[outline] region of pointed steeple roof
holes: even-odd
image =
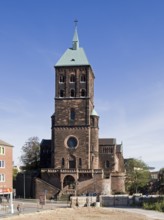
[[[64,66],[79,66],[90,65],[85,53],[83,49],[84,48],[79,47],[79,41],[77,29],[77,25],[75,23],[75,30],[73,38],[72,47],[72,48],[67,49],[60,59],[58,61],[55,66],[55,67]],[[75,22],[77,22],[76,20]]]
[[[95,109],[93,108],[91,115],[94,116],[98,116],[98,115]]]
[[[75,30],[74,34],[73,41],[72,49],[75,50],[79,49],[79,42],[77,30],[77,26],[75,26]]]

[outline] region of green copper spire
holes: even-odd
[[[75,21],[75,30],[73,40],[73,44],[72,49],[75,50],[79,49],[79,42],[77,30],[77,22],[79,21],[75,20],[74,23]]]
[[[98,115],[95,109],[93,109],[91,115],[94,116],[98,116]]]
[[[67,49],[65,52],[58,61],[55,66],[55,67],[68,66],[81,66],[90,65],[85,53],[83,49],[84,48],[79,47],[79,40],[77,30],[77,20],[75,20],[75,30],[72,43],[72,48]]]

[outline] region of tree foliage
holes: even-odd
[[[163,183],[164,185],[164,168],[161,168],[159,171],[158,177],[162,185]]]
[[[14,167],[13,168],[13,180],[16,180],[16,177],[18,173],[18,169]]]
[[[150,179],[150,173],[148,169],[148,166],[141,160],[136,159],[132,158],[125,160],[126,178],[125,183],[126,191],[130,193],[131,194],[135,193],[142,192],[144,188],[148,183]]]
[[[151,178],[150,182],[149,182],[147,190],[149,194],[162,194],[163,196],[164,192],[164,168],[162,168],[158,171],[159,172],[155,171],[156,175],[158,173],[157,179],[156,177]]]
[[[164,168],[161,168],[159,171],[158,177],[159,187],[159,192],[160,194],[164,194]]]
[[[38,137],[32,137],[28,139],[22,147],[22,153],[21,158],[20,158],[24,166],[24,169],[27,170],[32,170],[37,169],[39,168],[40,156],[40,145]]]

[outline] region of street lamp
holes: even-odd
[[[75,196],[79,195],[77,193],[78,181],[79,180],[76,180],[75,187]]]
[[[3,185],[3,202],[4,200],[4,190],[6,186],[7,185]]]
[[[24,200],[25,198],[25,185],[26,187],[25,182],[25,170],[23,173],[23,186],[24,196]]]

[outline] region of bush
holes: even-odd
[[[162,200],[160,200],[156,202],[151,202],[153,201],[147,202],[143,202],[143,208],[146,209],[150,210],[154,210],[162,212],[164,212],[164,199]]]

